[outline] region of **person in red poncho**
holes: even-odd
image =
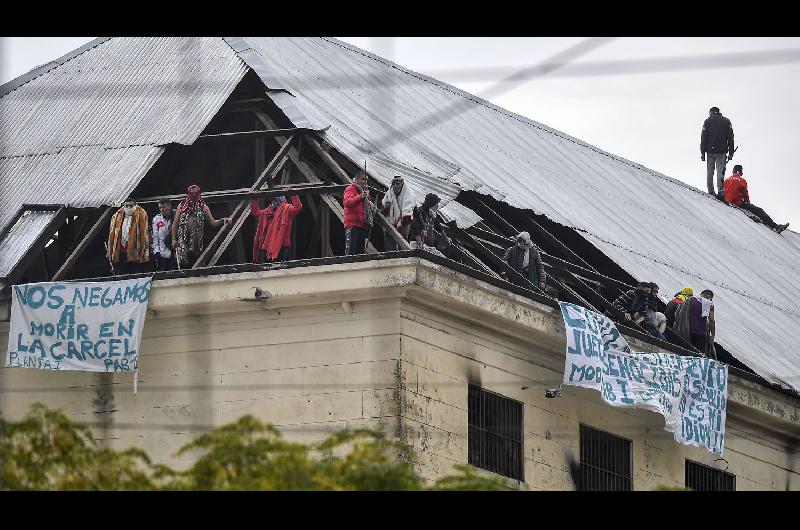
[[[780,233],[788,227],[789,223],[779,225],[773,221],[769,215],[761,208],[750,203],[747,183],[743,176],[743,169],[741,165],[735,165],[731,176],[725,179],[724,184],[724,197],[726,202],[751,212],[761,219],[762,223],[778,233]]]
[[[271,261],[285,261],[292,243],[291,238],[291,231],[294,218],[304,208],[298,196],[292,195],[287,203],[285,196],[275,197],[271,203],[266,209],[259,209],[258,200],[251,201],[251,215],[258,218],[253,249],[253,263],[262,263],[266,260]]]

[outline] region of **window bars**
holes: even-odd
[[[714,468],[694,461],[685,460],[685,486],[698,491],[736,491],[736,484],[735,475]]]
[[[630,491],[632,487],[632,458],[631,441],[591,427],[580,424],[580,462],[582,482],[582,490],[587,491]]]
[[[523,407],[522,403],[483,389],[474,385],[469,385],[468,392],[468,464],[520,481],[524,481],[523,430]]]

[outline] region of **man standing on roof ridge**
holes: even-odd
[[[710,195],[720,196],[723,192],[723,182],[726,166],[726,162],[732,159],[734,151],[734,134],[731,121],[722,115],[718,107],[712,107],[709,111],[709,116],[704,122],[702,130],[700,147],[701,153],[701,161],[707,161],[707,188]],[[717,194],[714,190],[714,174],[716,168]]]
[[[725,202],[746,210],[754,214],[767,226],[779,234],[788,227],[789,223],[779,225],[773,221],[771,217],[761,208],[750,203],[747,183],[743,176],[743,169],[741,165],[735,165],[733,169],[733,174],[724,180],[724,196]]]

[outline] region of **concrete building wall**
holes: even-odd
[[[546,399],[543,388],[557,386],[563,376],[564,331],[558,311],[423,260],[406,259],[367,262],[157,282],[153,286],[141,351],[138,395],[133,394],[132,375],[0,368],[0,413],[7,419],[19,419],[35,401],[61,409],[75,419],[92,426],[98,437],[119,448],[137,445],[159,460],[182,466],[189,460],[174,458],[173,453],[197,434],[249,413],[274,424],[290,439],[310,442],[343,427],[372,427],[394,434],[418,449],[420,471],[432,479],[452,471],[452,464],[467,462],[467,389],[470,382],[524,403],[525,488],[535,489],[574,489],[569,462],[579,460],[579,426],[580,422],[633,440],[634,489],[649,489],[659,485],[683,485],[685,457],[721,469],[725,465],[703,449],[677,444],[663,428],[663,419],[653,412],[608,407],[594,391],[565,386],[561,398]],[[737,476],[737,489],[800,489],[800,459],[797,455],[800,427],[797,401],[747,381],[731,378],[726,441],[727,470]],[[9,323],[0,323],[0,351],[5,351]],[[265,299],[254,299],[255,286],[269,293]],[[647,350],[647,345],[629,340],[638,349]]]

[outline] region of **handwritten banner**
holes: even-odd
[[[605,316],[573,304],[560,302],[567,338],[564,384],[593,388],[599,391],[606,402],[614,406],[642,408],[657,412],[665,416],[665,430],[673,432],[676,442],[704,447],[710,452],[723,455],[726,412],[728,371],[727,365],[710,359],[681,356],[675,354],[633,352],[612,321]]]
[[[109,372],[132,372],[138,369],[138,354],[150,290],[151,277],[127,280],[95,283],[36,283],[13,286],[11,315],[6,366],[58,370],[75,370]]]

